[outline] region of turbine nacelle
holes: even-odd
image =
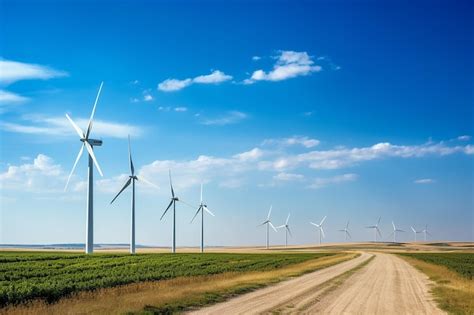
[[[87,141],[91,146],[100,146],[104,143],[103,142],[102,140],[93,139],[89,139],[81,138],[80,141],[83,142]]]

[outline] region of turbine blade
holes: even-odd
[[[277,232],[277,230],[274,225],[270,222],[268,222],[274,231]]]
[[[197,210],[195,214],[190,222],[191,223],[192,223],[198,214],[201,210],[202,208],[202,204]]]
[[[411,225],[411,229],[414,233],[418,233],[417,232]]]
[[[377,227],[379,225],[381,218],[381,216],[380,216],[377,223]]]
[[[313,226],[319,227],[319,225],[312,222],[309,223],[313,225],[315,225]]]
[[[267,219],[266,221],[265,221],[262,223],[258,225],[257,224],[257,228],[259,226],[261,226],[269,222]]]
[[[323,238],[325,238],[326,237],[324,231],[323,227],[321,225],[320,229],[322,233]]]
[[[271,205],[267,216],[267,220],[271,219],[270,218],[270,217],[272,210],[272,205]]]
[[[346,225],[346,228],[347,230],[350,222],[349,219]]]
[[[392,220],[392,225],[394,230],[396,230],[396,228],[394,222]]]
[[[169,204],[164,212],[160,218],[160,222],[164,216],[171,206],[173,204],[174,200],[171,200]]]
[[[201,205],[203,201],[203,185],[201,182],[200,200]]]
[[[64,189],[66,191],[67,188],[70,180],[73,174],[79,160],[83,152],[84,146],[83,144],[82,144],[79,152],[76,158],[75,162],[71,171],[68,178],[66,185]]]
[[[66,114],[66,117],[69,121],[81,139],[85,137],[85,136],[83,132],[74,122],[69,116],[70,115]]]
[[[285,225],[287,225],[289,221],[290,216],[290,212],[287,217]]]
[[[101,92],[103,84],[103,82],[101,82],[96,98],[94,104],[89,121],[88,126],[85,137],[87,140],[89,136],[92,128],[94,113],[95,115],[96,106]]]
[[[285,225],[279,225],[281,226],[276,226],[277,229],[285,227]]]
[[[208,206],[205,206],[203,207],[205,211],[209,213],[210,215],[215,216],[207,207]]]
[[[157,189],[159,189],[159,188],[156,184],[152,183],[145,178],[141,176],[136,178],[138,179],[138,180],[143,182]]]
[[[347,231],[345,231],[349,237],[350,238],[352,239],[351,234],[350,235],[349,231],[345,230]]]
[[[189,207],[190,207],[194,209],[197,207],[195,206],[194,206],[180,199],[177,201],[181,202]]]
[[[382,238],[382,235],[378,227],[377,226],[376,230],[380,237]]]
[[[290,237],[292,237],[292,234],[290,229],[289,226],[286,226],[287,231],[288,230]]]
[[[171,175],[171,171],[169,168],[169,174],[170,186],[171,192],[173,199],[175,196],[175,195],[172,183]]]
[[[84,141],[84,144],[95,165],[98,171],[103,178],[103,174],[98,163],[94,153],[93,150],[92,146],[86,141]]]
[[[129,179],[127,180],[122,188],[115,197],[114,197],[110,203],[111,204],[115,201],[120,194],[130,185],[132,179],[131,178],[127,178]]]
[[[321,226],[324,222],[326,220],[327,216],[325,216],[321,221],[319,225]]]
[[[135,172],[133,163],[132,159],[131,150],[130,139],[130,135],[128,135],[128,144],[129,156],[130,170],[133,177],[134,173]]]

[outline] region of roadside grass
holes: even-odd
[[[312,257],[301,262],[269,269],[241,271],[233,271],[214,274],[178,277],[159,281],[148,281],[109,288],[98,289],[92,292],[80,292],[51,304],[44,301],[34,301],[24,305],[10,306],[2,310],[9,314],[68,313],[122,313],[169,314],[199,307],[226,300],[231,297],[257,289],[280,281],[342,262],[357,256],[357,253],[331,253],[320,255],[310,254]],[[273,257],[293,255],[303,255],[299,254],[278,253],[280,254],[263,254],[263,256],[269,256]]]
[[[418,253],[414,254],[398,254],[415,267],[427,275],[430,279],[436,283],[435,287],[431,290],[439,307],[451,314],[474,314],[474,283],[472,279],[472,274],[474,253]]]

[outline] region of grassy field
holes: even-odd
[[[36,299],[42,299],[49,303],[73,293],[111,287],[133,283],[170,279],[181,277],[191,277],[213,275],[232,272],[236,273],[273,270],[321,257],[334,255],[330,253],[317,253],[291,254],[285,253],[269,254],[144,254],[131,256],[126,254],[103,254],[89,255],[66,253],[62,254],[50,253],[2,252],[0,259],[0,306],[22,303]]]
[[[474,284],[473,280],[474,262],[474,253],[413,253],[408,254],[399,254],[417,268],[429,276],[436,284],[432,291],[440,307],[444,310],[452,314],[474,314]]]

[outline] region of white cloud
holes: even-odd
[[[144,101],[148,102],[153,100],[153,96],[150,94],[145,94],[143,98],[144,98]]]
[[[215,84],[227,81],[232,79],[233,77],[224,73],[223,71],[216,70],[211,73],[207,75],[201,75],[194,78],[193,79],[189,78],[183,80],[175,79],[167,79],[162,82],[158,84],[158,89],[162,91],[167,92],[177,91],[189,86],[192,84]]]
[[[241,161],[254,161],[260,159],[263,155],[264,154],[262,150],[258,148],[257,148],[252,149],[252,150],[234,155],[233,157]]]
[[[457,139],[457,140],[462,141],[469,141],[471,138],[471,136],[467,135],[461,135],[463,136],[459,136]]]
[[[305,147],[306,148],[311,148],[316,146],[319,145],[320,141],[316,139],[312,139],[307,137],[308,136],[291,136],[293,137],[274,139],[268,139],[264,140],[262,144],[265,145],[291,146],[296,145],[300,145]]]
[[[7,104],[12,104],[22,103],[28,100],[28,98],[14,93],[3,90],[0,90],[0,105]]]
[[[0,122],[0,129],[4,131],[29,134],[57,136],[67,136],[76,135],[75,131],[65,117],[59,116],[55,116],[51,117],[38,115],[23,116],[24,122],[20,123]],[[102,137],[125,138],[129,135],[134,136],[140,136],[143,132],[142,128],[132,125],[107,121],[98,120],[94,120],[92,132],[92,138],[96,135]],[[88,118],[72,118],[78,126],[85,130],[88,123]]]
[[[255,61],[261,60],[261,57],[259,56],[254,56],[253,55],[252,60]]]
[[[7,60],[0,59],[0,84],[10,84],[20,80],[39,79],[44,80],[59,77],[63,77],[68,75],[66,72],[53,69],[49,67],[36,64],[31,64]]]
[[[432,184],[436,182],[434,179],[426,178],[422,179],[418,179],[413,182],[416,184]]]
[[[347,174],[339,175],[331,177],[323,178],[317,178],[313,179],[311,184],[307,188],[317,189],[325,187],[329,185],[347,182],[351,182],[357,180],[358,176],[357,174],[349,173]]]
[[[185,107],[176,107],[173,109],[177,112],[186,112],[188,109]]]
[[[266,72],[260,69],[253,72],[253,73],[249,79],[244,80],[244,84],[250,84],[259,81],[279,81],[301,76],[305,76],[314,72],[318,72],[322,70],[322,67],[314,64],[313,58],[306,53],[308,52],[281,51],[279,55],[274,58],[277,60],[271,71]]]
[[[236,111],[229,111],[223,116],[211,119],[205,119],[201,121],[201,124],[206,125],[220,125],[218,126],[233,124],[237,123],[247,118],[249,116],[248,115],[242,112]]]
[[[273,175],[273,179],[280,181],[297,181],[302,180],[304,179],[304,175],[300,174],[296,174],[292,173],[281,172],[274,176]]]

